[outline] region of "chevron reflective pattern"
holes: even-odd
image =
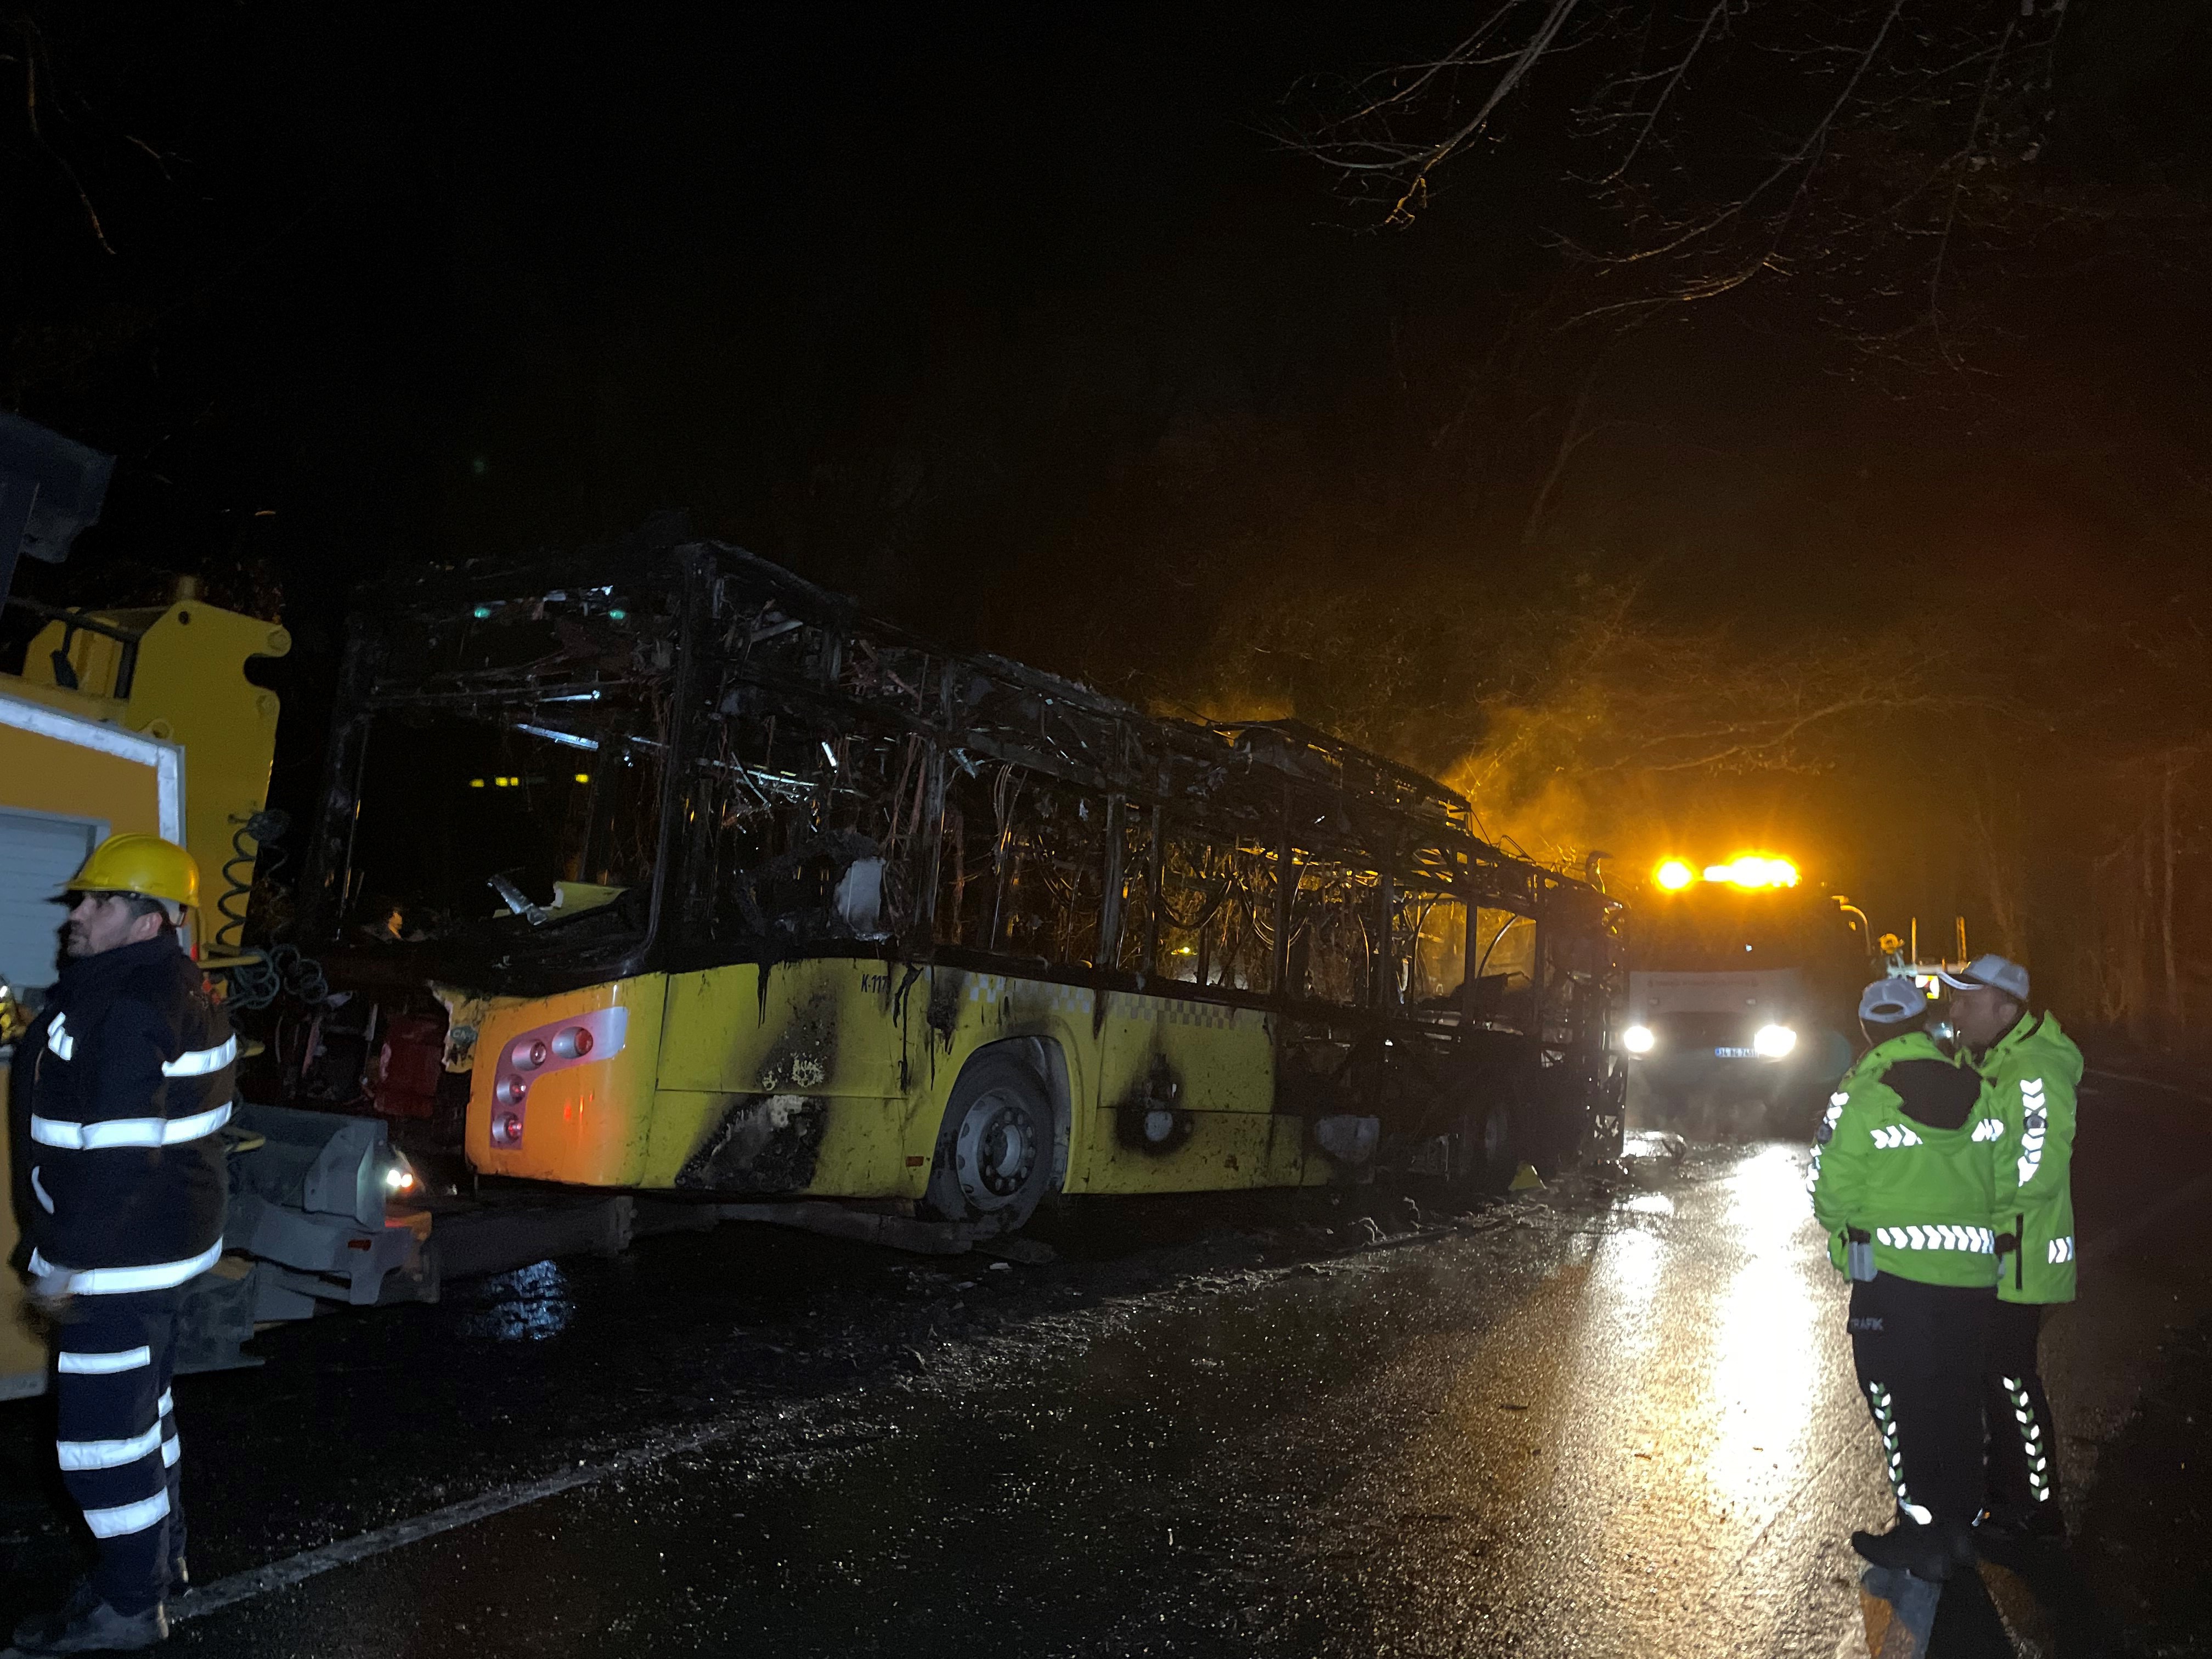
[[[1943,1224],[1875,1228],[1875,1241],[1893,1249],[1917,1250],[1952,1250],[1979,1254],[1995,1254],[1995,1234],[1990,1228]]]
[[[2047,1127],[2047,1110],[2042,1079],[2023,1079],[2021,1084],[2023,1120],[2021,1150],[2018,1161],[2018,1183],[2022,1188],[2030,1184],[2039,1169]]]
[[[1874,1145],[1879,1149],[1893,1149],[1923,1145],[1922,1139],[1908,1126],[1899,1125],[1869,1130]]]
[[[2003,1124],[2001,1119],[1992,1117],[1980,1120],[1975,1124],[1972,1136],[1973,1141],[1978,1143],[1993,1141],[2000,1138],[2003,1132]]]
[[[1820,1129],[1817,1132],[1806,1184],[1808,1194],[1816,1193],[1820,1177],[1823,1146],[1832,1137],[1836,1125],[1849,1099],[1847,1093],[1839,1091],[1832,1093],[1829,1104],[1825,1112]]]
[[[2051,1266],[2071,1261],[2075,1259],[2075,1242],[2072,1235],[2051,1239],[2048,1247],[2048,1261]]]
[[[2048,1465],[2048,1448],[2044,1441],[2040,1425],[2037,1422],[2032,1401],[2021,1379],[2007,1377],[2002,1379],[2013,1408],[2026,1459],[2029,1483],[2038,1502],[2048,1501],[2051,1496]]]
[[[1889,1390],[1877,1381],[1866,1384],[1870,1407],[1883,1443],[1887,1469],[1899,1510],[1923,1525],[1932,1521],[1932,1512],[1911,1501],[1902,1471],[1902,1458],[1899,1443],[1893,1399]]]

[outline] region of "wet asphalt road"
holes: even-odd
[[[738,1230],[647,1240],[623,1259],[550,1264],[453,1291],[443,1305],[331,1318],[264,1335],[265,1370],[184,1379],[178,1387],[197,1580],[221,1605],[179,1623],[174,1650],[241,1656],[673,1652],[766,1654],[1801,1655],[1846,1652],[1858,1610],[1850,1528],[1882,1522],[1889,1504],[1842,1339],[1844,1285],[1826,1267],[1805,1207],[1801,1148],[1771,1144],[1632,1158],[1627,1178],[1409,1231],[1396,1205],[1364,1195],[1328,1212],[1224,1202],[1091,1218],[1048,1266],[921,1263],[806,1237]],[[2130,1517],[2094,1480],[2169,1337],[2208,1315],[2204,1107],[2117,1085],[2091,1098],[2078,1175],[2086,1300],[2057,1318],[2045,1346],[2076,1507],[2101,1501],[2116,1519],[2082,1543],[2108,1603],[2131,1596]],[[67,1535],[23,1501],[37,1407],[0,1407],[17,1482],[8,1614],[58,1590],[70,1566]],[[2154,1485],[2180,1443],[2128,1449],[2129,1480]],[[290,1583],[324,1547],[350,1539],[359,1557]],[[1393,1236],[1348,1249],[1363,1206]],[[1135,1227],[1142,1249],[1102,1243]]]

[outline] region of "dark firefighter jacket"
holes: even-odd
[[[226,1210],[225,1145],[216,1132],[230,1119],[236,1045],[224,1012],[205,993],[198,969],[167,932],[153,939],[68,961],[35,1031],[27,1067],[29,1078],[28,1144],[15,1150],[28,1163],[33,1273],[66,1273],[76,1294],[117,1294],[168,1288],[196,1276],[219,1259]]]

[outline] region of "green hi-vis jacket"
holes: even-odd
[[[1998,1286],[2001,1300],[2030,1304],[2065,1303],[2075,1297],[2075,1232],[2070,1194],[2070,1160],[2076,1125],[2076,1090],[2083,1071],[2082,1055],[2051,1014],[2024,1017],[1975,1062],[1985,1087],[1980,1113],[2002,1122],[1996,1203],[1999,1231],[2020,1238],[2020,1250],[2002,1259]]]
[[[1972,1110],[1955,1130],[1931,1127],[1905,1115],[1898,1091],[1883,1080],[1891,1066],[1911,1060],[1954,1063],[1925,1032],[1915,1031],[1876,1045],[1846,1073],[1832,1096],[1816,1142],[1809,1184],[1816,1218],[1828,1235],[1831,1261],[1847,1273],[1849,1229],[1868,1235],[1875,1271],[1928,1284],[1969,1287],[1994,1285],[1998,1273],[1995,1248],[1998,1142]]]

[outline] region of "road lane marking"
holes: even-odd
[[[641,1473],[665,1462],[761,1431],[762,1419],[755,1415],[634,1448],[599,1463],[562,1471],[538,1480],[501,1487],[426,1514],[318,1547],[195,1588],[166,1607],[171,1622],[207,1615],[437,1535],[611,1478]],[[805,1459],[883,1442],[884,1433],[874,1431],[849,1442],[808,1436],[802,1449],[781,1451],[769,1460]],[[778,1423],[805,1422],[809,1409],[786,1406],[769,1414]],[[1036,1328],[1042,1333],[1066,1332],[1071,1322],[1048,1315]],[[977,1348],[978,1358],[988,1361],[990,1344]],[[835,1399],[816,1403],[834,1407]]]
[[[605,1462],[562,1471],[536,1481],[501,1487],[439,1510],[220,1579],[167,1603],[171,1622],[209,1614],[404,1547],[605,1480],[643,1470],[668,1459],[702,1449],[734,1437],[753,1424],[727,1423],[621,1454]]]
[[[1779,1521],[1788,1515],[1846,1452],[1860,1450],[1863,1442],[1854,1437],[1841,1439],[1818,1467],[1800,1481],[1736,1553],[1724,1571],[1712,1577],[1692,1618],[1701,1618],[1723,1584],[1736,1584],[1744,1565]],[[1850,1419],[1855,1428],[1858,1420],[1854,1412]]]
[[[2181,1085],[2148,1078],[2095,1068],[2085,1068],[2084,1076],[2144,1087],[2179,1095],[2186,1098],[2204,1103],[2212,1098],[2200,1091]]]

